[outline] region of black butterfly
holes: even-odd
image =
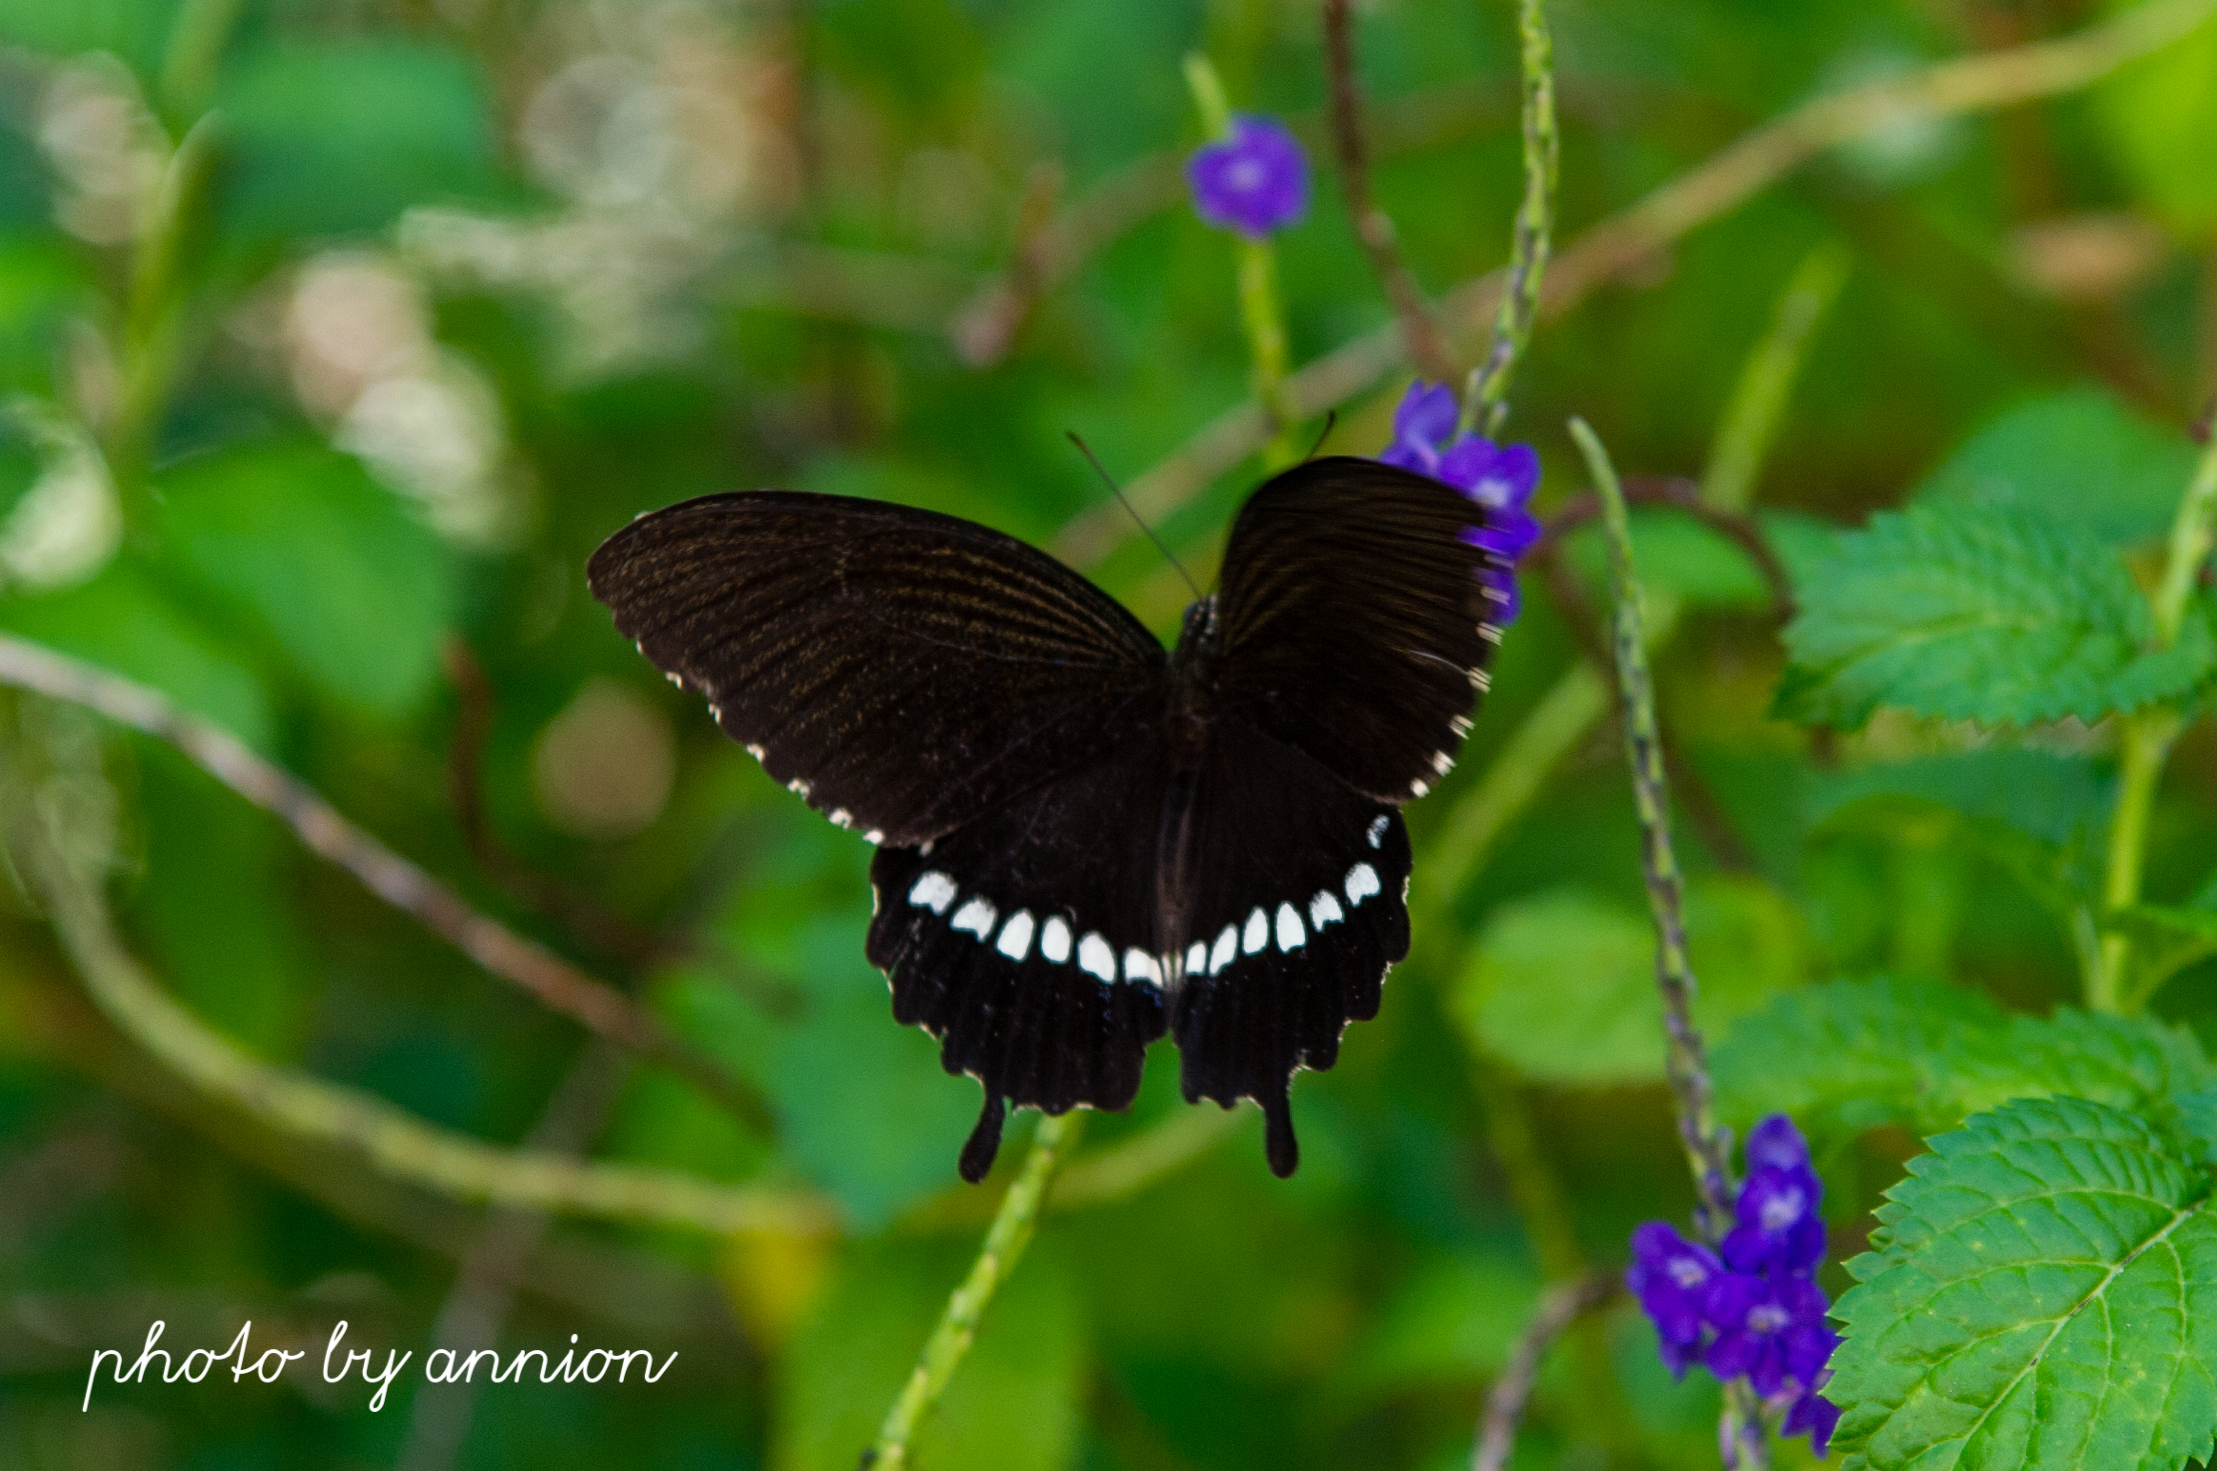
[[[876,843],[868,959],[889,974],[895,1017],[940,1039],[945,1069],[981,1080],[986,1106],[959,1160],[964,1179],[981,1180],[997,1153],[1006,1104],[1124,1109],[1136,1094],[1147,1044],[1174,1029],[1187,1101],[1255,1099],[1266,1113],[1268,1164],[1283,1177],[1298,1163],[1287,1088],[1296,1067],[1331,1068],[1347,1021],[1375,1015],[1385,969],[1407,953],[1410,845],[1397,809],[1449,771],[1498,633],[1500,564],[1464,538],[1483,512],[1447,485],[1363,458],[1312,459],[1253,493],[1231,528],[1218,591],[1189,606],[1174,654],[1114,600],[1044,553],[971,521],[872,501],[783,491],[714,495],[645,515],[609,539],[589,561],[589,586],[650,661],[707,699],[721,727],[812,806]]]

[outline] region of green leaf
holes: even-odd
[[[2204,238],[2217,222],[2217,154],[2208,145],[2217,132],[2217,26],[2205,21],[2196,33],[2118,71],[2092,91],[2093,109],[2114,162],[2151,210],[2180,232]]]
[[[118,561],[88,583],[59,592],[34,596],[0,597],[0,628],[160,690],[187,710],[217,724],[258,749],[269,751],[274,724],[269,702],[258,675],[204,625],[181,609],[134,565]]]
[[[89,52],[106,52],[124,59],[143,70],[151,70],[176,8],[175,0],[75,0],[59,5],[49,0],[0,0],[0,42],[59,57],[76,57]]]
[[[2195,465],[2194,448],[2184,436],[2134,410],[2105,390],[2089,386],[2036,399],[2003,411],[1972,434],[1912,495],[1920,501],[2018,506],[2116,545],[2138,544],[2165,536]]]
[[[1981,993],[1934,983],[1883,978],[1826,983],[1783,996],[1735,1025],[1711,1051],[1718,1117],[1740,1127],[1772,1112],[1788,1112],[1813,1133],[1850,1134],[1895,1121],[1923,1134],[1951,1127],[1969,1115],[2014,1099],[2065,1095],[2169,1119],[2177,1099],[2217,1083],[2217,1075],[2189,1032],[2156,1021],[2060,1011],[2050,1018],[2006,1014]]]
[[[775,1438],[768,1461],[775,1471],[853,1471],[899,1391],[948,1296],[968,1266],[961,1254],[910,1248],[864,1248],[844,1265],[779,1364]],[[1078,1295],[1052,1251],[1035,1247],[1002,1286],[982,1318],[971,1351],[912,1445],[912,1464],[922,1467],[991,1467],[998,1471],[1059,1471],[1076,1459],[1085,1381],[1084,1327]]]
[[[1935,1139],[1890,1194],[1869,1252],[1848,1264],[1858,1282],[1834,1308],[1845,1340],[1834,1356],[1827,1396],[1844,1408],[1837,1436],[1847,1471],[1897,1467],[2123,1468],[2169,1471],[2210,1452],[2217,1412],[2217,1226],[2208,1210],[2209,1178],[2149,1123],[2095,1103],[2058,1099],[2012,1103]]]
[[[2154,631],[2148,605],[2116,554],[2039,515],[2010,507],[1944,503],[1874,516],[1866,529],[1840,538],[1836,551],[1798,582],[1799,612],[1785,634],[1794,669],[1778,697],[1782,713],[1811,724],[1859,727],[1882,704],[1918,714],[1991,725],[2024,725],[2074,717],[2087,721],[2189,693],[2217,668],[2217,638],[2200,618],[2171,650],[2146,652]]]
[[[1566,888],[1499,908],[1473,946],[1471,964],[1453,1001],[1458,1018],[1477,1045],[1537,1080],[1593,1086],[1650,1081],[1662,1077],[1664,1050],[1660,1002],[1655,980],[1656,937],[1647,911]],[[1688,889],[1687,920],[1691,958],[1698,980],[1696,1019],[1716,1031],[1803,978],[1805,941],[1797,914],[1777,892],[1754,880],[1707,879]]]
[[[230,227],[249,236],[315,236],[365,233],[381,228],[412,203],[485,196],[497,186],[489,102],[481,79],[466,58],[443,49],[413,42],[281,44],[258,51],[226,75],[216,104],[235,162],[221,200]]]
[[[439,644],[453,617],[456,597],[450,560],[433,533],[348,457],[309,443],[236,448],[182,465],[161,477],[157,524],[166,549],[204,593],[277,648],[325,695],[344,705],[385,717],[405,713],[426,693],[438,675]]]
[[[2179,971],[2217,954],[2217,908],[2139,905],[2111,915],[2104,926],[2131,937],[2138,952],[2136,984],[2137,994],[2146,998]]]

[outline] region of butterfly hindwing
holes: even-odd
[[[1397,811],[1354,790],[1306,755],[1238,722],[1226,719],[1216,730],[1184,827],[1178,879],[1186,900],[1173,1024],[1181,1053],[1183,1090],[1189,1102],[1206,1098],[1228,1107],[1240,1097],[1254,1098],[1266,1114],[1269,1163],[1280,1176],[1292,1174],[1298,1157],[1287,1092],[1294,1070],[1331,1068],[1346,1024],[1376,1015],[1385,971],[1408,952],[1409,932],[1404,896],[1411,860],[1406,830]]]
[[[1472,501],[1438,481],[1374,461],[1345,456],[1313,460],[1275,477],[1248,499],[1229,534],[1220,581],[1220,681],[1227,703],[1266,733],[1307,753],[1355,788],[1381,802],[1399,803],[1424,794],[1452,765],[1499,632],[1493,621],[1498,604],[1479,576],[1490,557],[1463,537],[1484,515]]]
[[[588,563],[589,585],[651,662],[708,699],[722,728],[820,811],[887,844],[915,844],[950,831],[1008,798],[1101,753],[1108,717],[1137,694],[1159,687],[1166,660],[1161,644],[1115,601],[1044,553],[980,525],[935,513],[871,501],[786,491],[704,497],[642,517],[609,539]]]
[[[881,848],[871,867],[875,906],[868,957],[889,976],[896,1020],[923,1027],[940,1040],[945,1069],[978,1077],[986,1093],[984,1114],[961,1163],[965,1177],[979,1179],[991,1163],[1005,1101],[1059,1114],[1076,1105],[1122,1110],[1138,1089],[1146,1047],[1166,1030],[1168,982],[1155,893],[1155,827],[1144,815],[1161,811],[1168,781],[1161,757],[1159,702],[1138,702],[1144,709],[1123,712],[1113,754],[1011,800],[926,846]]]

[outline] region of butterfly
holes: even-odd
[[[1255,1100],[1266,1117],[1266,1160],[1284,1178],[1299,1162],[1288,1091],[1295,1070],[1331,1068],[1347,1023],[1376,1015],[1386,968],[1407,954],[1410,843],[1399,809],[1449,772],[1501,635],[1506,565],[1473,541],[1487,513],[1446,484],[1369,459],[1326,456],[1280,473],[1251,494],[1230,529],[1216,590],[1190,605],[1173,652],[1115,600],[1045,553],[990,528],[943,514],[856,498],[778,491],[710,495],[644,515],[608,539],[589,560],[588,585],[650,662],[706,699],[719,726],[813,808],[876,844],[867,958],[889,977],[894,1017],[937,1038],[945,1070],[979,1079],[985,1104],[958,1162],[963,1179],[982,1180],[997,1154],[1007,1107],[1125,1109],[1136,1095],[1148,1044],[1174,1032],[1187,1102]]]

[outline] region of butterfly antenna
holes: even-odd
[[[1141,516],[1085,441],[1075,431],[1066,431],[1068,437],[1092,466],[1115,497],[1143,532],[1187,584],[1197,601],[1205,596],[1163,541]]]
[[[1327,410],[1326,422],[1305,458],[1304,463],[1315,458],[1317,454],[1336,426],[1336,408]]]

